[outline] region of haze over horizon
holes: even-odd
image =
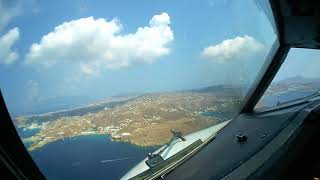
[[[250,84],[255,80],[257,73],[275,40],[275,33],[269,21],[270,16],[261,10],[265,4],[257,4],[250,1],[241,3],[236,1],[230,4],[223,1],[212,0],[199,2],[182,3],[178,1],[169,3],[137,1],[133,2],[101,1],[90,3],[82,1],[43,2],[8,1],[0,1],[0,88],[10,112],[16,112],[39,107],[40,102],[50,99],[68,97],[84,97],[80,101],[86,102],[116,95],[137,92],[141,93],[193,89],[226,83],[235,84]],[[319,54],[312,52],[308,55],[311,59],[308,66],[315,67],[320,65],[319,61],[315,61]],[[287,65],[295,72],[301,72],[299,62]],[[304,58],[307,53],[297,51],[292,55],[295,59]],[[291,76],[292,72],[284,71],[280,77],[286,78]],[[318,76],[316,72],[301,73],[307,77]],[[186,18],[184,12],[195,12]],[[230,13],[228,17],[224,15],[226,11]],[[236,24],[228,23],[236,19]]]

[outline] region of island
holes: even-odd
[[[66,138],[82,135],[101,134],[106,134],[110,135],[113,141],[119,141],[131,143],[140,146],[152,146],[165,144],[172,136],[170,130],[174,129],[181,132],[185,135],[214,125],[225,120],[229,120],[236,111],[235,109],[240,105],[239,95],[240,91],[232,87],[218,86],[220,87],[210,87],[198,90],[150,93],[134,96],[124,97],[106,101],[97,102],[84,107],[61,111],[29,116],[20,116],[15,118],[15,125],[20,128],[30,128],[34,127],[40,129],[37,133],[30,137],[21,139],[25,142],[31,143],[27,150],[32,151],[49,143]],[[205,112],[210,112],[227,113],[229,116],[215,116],[205,114]]]

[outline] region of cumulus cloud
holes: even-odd
[[[18,57],[19,56],[18,53],[13,50],[12,49],[12,48],[15,43],[19,38],[20,32],[19,34],[19,30],[17,27],[8,31],[7,33],[0,37],[0,63],[5,64],[10,64],[15,61]]]
[[[43,36],[40,42],[32,44],[26,58],[26,62],[30,64],[41,64],[47,66],[52,66],[59,63],[68,62],[74,62],[81,63],[81,71],[87,75],[94,74],[101,69],[116,69],[142,63],[152,63],[161,57],[170,53],[170,49],[166,46],[175,38],[170,27],[170,16],[166,13],[161,14],[153,16],[149,22],[149,26],[139,27],[135,33],[122,34],[123,28],[118,19],[108,20],[102,18],[96,19],[92,17],[84,18],[62,23],[62,24],[55,27],[53,31]]]
[[[5,28],[10,21],[10,20],[16,16],[20,13],[21,5],[20,1],[14,2],[0,0],[0,32]]]
[[[260,54],[264,52],[265,48],[263,44],[252,37],[247,35],[243,36],[239,36],[232,39],[227,39],[218,44],[209,46],[204,48],[202,52],[202,56],[207,59],[222,63],[242,59],[246,59]]]
[[[15,27],[0,36],[0,64],[10,64],[16,60],[19,56],[17,52],[13,50],[12,51],[13,46],[17,40],[18,40],[20,35],[19,30],[17,27]],[[14,2],[4,1],[0,0],[0,33],[3,33],[2,32],[11,20],[20,13],[21,5],[20,1],[12,1]]]

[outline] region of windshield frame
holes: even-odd
[[[272,12],[273,20],[272,24],[277,36],[276,40],[269,52],[268,56],[266,58],[264,66],[263,66],[251,87],[244,98],[243,103],[240,109],[239,114],[244,113],[252,113],[255,106],[261,98],[266,90],[269,86],[286,58],[288,53],[289,53],[290,47],[289,45],[283,45],[285,40],[284,39],[284,30],[282,18],[280,18],[280,9],[273,0],[268,0]]]

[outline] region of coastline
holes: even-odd
[[[36,146],[30,147],[29,146],[28,151],[31,152],[35,151],[45,146],[55,142],[62,141],[68,141],[77,140],[77,138],[86,137],[103,136],[106,138],[106,143],[111,142],[124,143],[132,145],[136,147],[137,148],[156,148],[161,146],[160,144],[148,145],[148,146],[131,143],[130,141],[125,141],[117,139],[114,139],[111,134],[105,133],[92,133],[90,134],[80,134],[73,136],[57,139],[56,140],[44,143],[37,143],[40,145]]]
[[[148,145],[135,143],[131,143],[133,142],[127,139],[115,138],[110,134],[108,133],[102,133],[97,132],[93,133],[82,133],[72,136],[65,137],[63,138],[59,138],[52,141],[45,141],[47,142],[40,141],[35,145],[34,146],[32,141],[23,139],[23,144],[30,143],[32,144],[26,149],[30,152],[34,151],[47,145],[54,142],[68,140],[75,138],[82,137],[87,136],[85,137],[96,136],[100,136],[98,135],[106,136],[106,142],[114,142],[125,143],[133,145],[140,148],[145,148],[161,146],[163,144],[158,144],[156,143]]]

